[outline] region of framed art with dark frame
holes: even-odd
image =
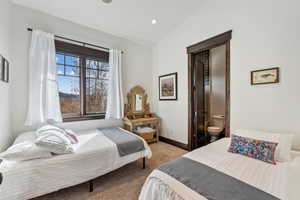
[[[8,60],[4,59],[3,62],[3,68],[2,66],[3,70],[3,81],[8,83],[9,81],[9,64]]]
[[[177,84],[178,84],[177,76],[177,72],[173,73],[160,76],[159,77],[159,100],[164,101],[168,101],[177,100],[178,98],[178,88]]]
[[[0,81],[9,82],[9,63],[7,59],[5,59],[1,54],[0,57]]]
[[[275,83],[279,83],[279,69],[277,66],[276,68],[272,68],[259,70],[253,71],[251,73],[251,85],[268,84]]]
[[[2,55],[0,55],[0,81],[4,81],[4,70],[3,72],[4,68],[4,63],[3,65],[4,59]]]

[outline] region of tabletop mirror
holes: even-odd
[[[128,100],[128,104],[125,105],[125,114],[126,116],[131,115],[137,115],[138,118],[139,114],[141,117],[146,114],[149,113],[149,105],[147,102],[147,94],[145,94],[145,90],[140,86],[135,86],[137,87],[132,88],[128,94],[127,95]]]
[[[134,101],[135,106],[134,107],[135,112],[142,112],[143,110],[143,96],[139,94],[135,94]]]

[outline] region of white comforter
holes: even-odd
[[[186,157],[209,166],[226,174],[236,178],[245,182],[277,197],[284,200],[300,200],[300,192],[299,188],[300,182],[300,153],[295,152],[291,152],[293,159],[291,162],[277,163],[277,165],[273,165],[257,160],[240,155],[227,152],[228,146],[229,148],[230,139],[223,139],[216,142],[191,152],[185,155]],[[154,170],[147,179],[142,189],[139,200],[207,200],[205,198],[168,175],[158,170]]]
[[[145,149],[144,151],[132,154],[121,158],[118,153],[117,146],[107,138],[98,130],[91,130],[89,131],[80,132],[79,139],[78,149],[76,153],[56,156],[48,159],[44,159],[21,162],[17,163],[9,162],[5,162],[0,165],[0,170],[3,175],[3,182],[0,186],[0,200],[23,200],[32,198],[85,182],[105,174],[143,157],[151,157],[152,153],[147,143],[144,140]]]

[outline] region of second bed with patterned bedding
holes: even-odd
[[[300,178],[300,154],[297,152],[291,152],[292,160],[288,162],[279,162],[275,165],[251,158],[241,155],[228,152],[230,144],[230,139],[226,138],[201,148],[197,149],[174,161],[164,164],[150,174],[143,187],[139,200],[234,200],[275,200],[279,199],[290,200],[297,200],[300,194],[298,187]]]

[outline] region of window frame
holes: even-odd
[[[79,84],[80,90],[80,115],[76,116],[69,115],[69,116],[62,114],[63,122],[67,122],[78,121],[88,120],[105,119],[105,114],[107,113],[89,113],[89,115],[86,111],[86,79],[87,81],[86,72],[87,68],[86,64],[86,60],[88,59],[92,59],[97,61],[104,62],[108,63],[109,59],[109,52],[104,51],[77,45],[75,44],[69,43],[59,40],[55,40],[56,54],[60,54],[73,56],[77,56],[81,59],[80,60],[79,66],[80,70],[79,76],[80,80]],[[102,70],[105,71],[110,71],[108,70]],[[58,64],[56,63],[56,65],[60,65]],[[64,62],[64,66],[66,65]]]

